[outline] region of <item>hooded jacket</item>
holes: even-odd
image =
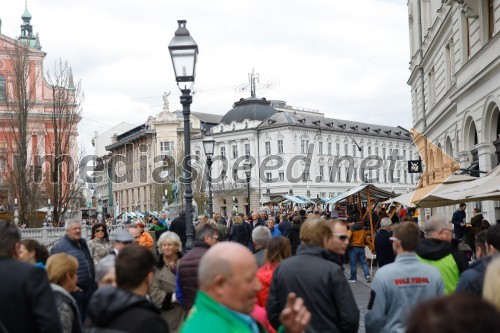
[[[462,272],[469,268],[469,265],[465,254],[454,247],[452,243],[443,240],[431,238],[425,238],[427,239],[422,239],[416,251],[418,257],[421,261],[435,266],[440,272],[444,282],[446,294],[450,294],[454,291],[456,287]]]
[[[161,317],[157,308],[145,298],[123,289],[106,286],[97,290],[90,300],[87,314],[88,318],[85,326],[89,328],[84,331],[91,333],[104,332],[112,330],[117,333],[120,332],[139,333],[143,332],[154,333],[160,333],[169,332],[168,325]]]

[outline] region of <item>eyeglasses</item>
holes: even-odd
[[[94,233],[100,232],[104,232],[104,230],[102,229],[98,229],[94,231],[96,232]]]
[[[333,236],[334,236],[339,239],[339,240],[344,241],[348,239],[348,235],[346,234],[340,234],[334,233]]]

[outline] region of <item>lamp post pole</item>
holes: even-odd
[[[185,191],[184,195],[186,212],[186,244],[185,248],[188,252],[193,246],[193,210],[192,199],[193,201],[191,166],[190,131],[190,106],[192,102],[191,89],[194,84],[195,78],[195,70],[198,51],[198,47],[194,40],[187,29],[185,20],[179,20],[176,32],[168,47],[171,56],[177,83],[181,91],[180,101],[183,107],[184,131],[184,152],[185,156],[183,161],[184,173],[183,183]],[[185,84],[182,88],[180,84]],[[190,88],[187,87],[190,82]]]
[[[212,182],[211,172],[212,168],[212,159],[210,155],[207,156],[208,175],[207,180],[208,178],[209,192],[209,214],[210,218],[213,218],[213,201]]]
[[[251,209],[250,198],[250,188],[251,172],[251,168],[252,166],[250,162],[246,162],[244,166],[247,183],[247,204],[248,202],[247,209],[247,216],[250,216]]]
[[[19,217],[18,219],[19,214],[18,212],[18,208],[17,197],[14,201],[14,224],[17,226],[19,222]]]
[[[47,226],[49,227],[51,226],[52,218],[51,202],[49,198],[48,200],[48,204],[47,221]]]

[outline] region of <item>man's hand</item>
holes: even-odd
[[[287,302],[285,306],[280,315],[280,323],[284,326],[287,333],[299,333],[303,332],[308,325],[311,318],[311,314],[310,313],[305,306],[302,298],[298,298],[295,293],[289,293],[287,298]]]

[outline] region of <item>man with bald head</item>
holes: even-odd
[[[192,310],[182,328],[181,333],[201,332],[213,329],[218,331],[247,333],[258,332],[265,332],[264,328],[254,319],[250,315],[257,301],[257,294],[261,287],[260,283],[257,277],[257,265],[253,255],[247,248],[237,243],[225,242],[212,246],[202,258],[198,272],[199,290]],[[310,314],[305,307],[302,300],[291,293],[288,297],[287,305],[282,312],[280,317],[281,323],[288,333],[303,332],[310,320]]]

